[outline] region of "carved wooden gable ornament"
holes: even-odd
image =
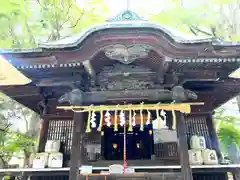
[[[136,44],[128,46],[127,46],[120,44],[115,44],[117,45],[113,45],[105,47],[105,54],[109,59],[116,60],[120,61],[120,62],[125,64],[129,64],[135,61],[136,59],[141,58],[147,57],[148,54],[151,49],[151,47],[147,45],[143,44]]]
[[[139,65],[116,63],[111,66],[104,66],[102,69],[98,74],[96,78],[97,83],[97,87],[96,87],[92,87],[91,90],[98,90],[96,89],[98,86],[99,90],[103,90],[101,91],[110,90],[138,90],[149,89],[160,88],[160,84],[155,84],[156,73],[154,72],[149,68]]]

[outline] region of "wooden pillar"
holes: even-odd
[[[104,137],[105,135],[102,136],[101,134],[101,155],[100,159],[103,160],[105,160],[104,151],[104,146],[105,142]]]
[[[176,119],[178,142],[178,150],[180,158],[181,169],[181,173],[184,180],[193,180],[192,171],[190,167],[189,161],[188,148],[187,137],[186,130],[185,126],[184,117],[182,113],[178,111],[176,111]]]
[[[49,124],[49,119],[48,119],[44,117],[42,117],[40,124],[40,134],[39,141],[38,152],[44,152],[47,139],[48,128]]]
[[[40,126],[40,134],[39,141],[38,152],[44,152],[47,139],[49,123],[49,118],[48,120],[47,115],[49,112],[48,103],[48,99],[47,95],[43,95],[43,92],[41,92],[42,96],[42,98],[40,102],[37,105],[41,119]]]
[[[84,139],[84,124],[83,113],[79,113],[78,112],[74,113],[73,122],[74,120],[74,126],[72,140],[71,156],[70,161],[70,165],[69,180],[77,180],[79,177],[79,167],[83,164],[84,154],[83,137]]]
[[[85,132],[84,121],[84,114],[79,112],[74,112],[74,114],[73,118],[74,124],[72,138],[71,154],[70,161],[70,165],[69,180],[76,180],[80,178],[79,174],[79,168],[82,166],[84,158],[84,147],[83,140]],[[83,98],[81,90],[76,89],[71,92],[67,93],[61,97],[63,99],[62,102],[68,101],[71,105],[76,105],[74,106],[82,105],[82,98]]]

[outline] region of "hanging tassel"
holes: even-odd
[[[101,132],[102,128],[103,120],[103,111],[100,111],[100,119],[99,126],[97,130],[97,131]]]
[[[129,110],[129,124],[128,131],[131,132],[133,131],[132,124],[132,112],[133,111]]]
[[[156,112],[157,120],[157,129],[160,129],[161,127],[161,117],[159,115],[159,110],[157,108]]]
[[[92,132],[91,131],[91,127],[90,129],[91,121],[91,111],[89,111],[88,116],[87,124],[86,133]]]
[[[172,110],[172,129],[175,130],[176,130],[176,115],[174,110]]]
[[[118,125],[117,121],[118,115],[117,116],[118,111],[116,110],[115,109],[114,118],[114,130],[115,132],[118,131]]]
[[[132,126],[135,127],[136,125],[136,112],[134,111],[132,119]]]
[[[147,111],[147,118],[146,125],[149,125],[150,123],[151,117],[151,113],[148,109]]]

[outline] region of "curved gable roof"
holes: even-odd
[[[222,41],[218,38],[214,37],[200,37],[192,35],[188,35],[167,27],[160,26],[159,24],[151,23],[139,17],[136,13],[129,11],[124,11],[113,18],[109,20],[105,23],[100,25],[97,25],[82,32],[78,34],[59,40],[51,42],[41,43],[38,44],[38,48],[30,49],[2,49],[0,53],[4,54],[7,53],[32,53],[30,52],[41,53],[43,49],[47,50],[54,49],[73,48],[80,45],[87,39],[96,33],[106,30],[136,29],[143,30],[148,29],[146,30],[157,32],[157,34],[164,35],[168,40],[172,41],[177,44],[184,44],[186,45],[197,44],[195,45],[205,43],[209,45],[216,46],[221,46],[225,47],[238,46],[240,49],[240,43],[227,43]]]

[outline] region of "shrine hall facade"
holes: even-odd
[[[82,105],[108,105],[139,104],[143,102],[147,104],[168,103],[188,103],[201,102],[205,105],[191,106],[191,113],[187,115],[177,113],[177,126],[175,132],[163,131],[158,133],[151,124],[144,126],[144,131],[140,131],[140,115],[136,113],[136,128],[126,136],[129,138],[127,152],[128,166],[136,167],[135,171],[153,173],[153,171],[162,172],[162,166],[168,166],[172,173],[178,164],[182,179],[226,179],[226,170],[208,174],[209,166],[204,173],[191,168],[188,161],[189,140],[194,134],[205,138],[207,148],[215,150],[220,159],[221,154],[216,133],[212,119],[214,110],[240,93],[240,80],[229,76],[238,69],[240,62],[240,45],[236,44],[223,42],[216,38],[195,38],[183,36],[163,27],[141,20],[134,12],[126,11],[102,25],[97,26],[72,37],[53,42],[39,44],[38,48],[17,50],[1,50],[1,55],[23,74],[33,81],[29,84],[18,86],[1,86],[0,90],[20,103],[40,114],[43,121],[40,136],[39,152],[43,152],[47,140],[61,140],[61,151],[64,155],[64,167],[70,167],[65,178],[76,179],[79,173],[78,168],[83,165],[91,165],[95,171],[105,170],[112,164],[122,164],[123,156],[123,129],[119,125],[118,132],[113,131],[110,125],[99,132],[94,130],[90,133],[86,133],[87,114],[61,110],[56,108],[57,106]],[[156,143],[153,136],[169,136],[168,140]],[[170,127],[172,117],[166,112],[170,120],[165,123],[166,127]],[[151,121],[157,119],[156,115],[153,113]],[[93,147],[94,153],[89,152]],[[96,120],[100,115],[96,114]]]

